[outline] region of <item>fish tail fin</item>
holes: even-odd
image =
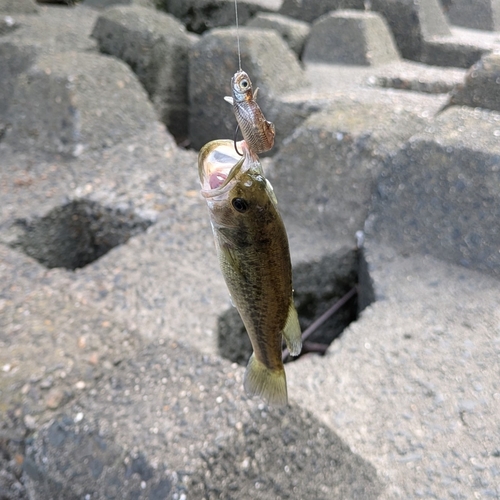
[[[291,356],[297,356],[300,354],[302,347],[301,329],[300,326],[297,312],[294,305],[292,300],[292,302],[290,305],[288,316],[283,332],[287,347],[289,351]]]
[[[246,393],[250,396],[258,395],[264,399],[269,405],[280,406],[286,405],[288,401],[287,394],[286,378],[284,368],[273,370],[266,367],[263,363],[256,359],[253,353],[247,367],[244,378],[244,386]]]

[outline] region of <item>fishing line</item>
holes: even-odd
[[[240,47],[239,28],[238,17],[237,0],[235,0],[235,15],[236,23],[237,39],[238,57],[239,67],[239,71],[242,71],[241,62],[241,52]]]
[[[239,69],[240,73],[242,71],[241,62],[241,51],[240,47],[239,26],[238,17],[237,0],[234,1],[235,9],[235,19],[236,23],[237,41],[238,59]],[[239,125],[237,125],[234,136],[234,147],[236,152],[241,156],[244,156],[239,151],[237,145],[237,136],[239,128]]]

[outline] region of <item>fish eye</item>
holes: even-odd
[[[241,198],[234,198],[232,201],[232,205],[237,212],[243,213],[247,211],[249,207],[249,205],[247,201]]]
[[[245,89],[249,86],[249,82],[245,79],[244,79],[240,82],[240,86],[244,89]]]

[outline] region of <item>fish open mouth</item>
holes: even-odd
[[[234,141],[230,140],[216,140],[205,145],[202,149],[199,154],[198,162],[200,181],[202,189],[202,195],[206,197],[211,197],[223,193],[230,180],[240,168],[246,158],[246,145],[243,140],[237,143],[238,149],[244,151],[244,157],[240,156],[236,151]]]

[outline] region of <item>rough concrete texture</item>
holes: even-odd
[[[374,469],[354,454],[332,433],[309,416],[307,412],[296,406],[285,411],[269,410],[245,399],[241,394],[242,369],[225,361],[201,354],[195,350],[173,341],[156,343],[137,353],[132,360],[121,364],[111,378],[104,376],[96,387],[95,394],[81,398],[70,407],[68,414],[45,426],[27,453],[28,490],[39,499],[51,499],[56,491],[64,498],[83,498],[88,494],[99,497],[174,499],[179,497],[206,498],[288,498],[312,496],[319,499],[338,498],[376,498],[381,488]],[[130,407],[142,407],[141,414],[131,419]],[[78,466],[66,470],[64,464],[78,461]]]
[[[17,77],[31,67],[39,56],[43,54],[53,54],[68,51],[75,51],[84,52],[96,50],[96,42],[88,36],[95,21],[96,13],[90,9],[77,9],[79,22],[74,23],[74,9],[62,8],[41,8],[39,15],[22,15],[8,16],[9,23],[18,28],[0,38],[0,85],[2,89],[0,97],[0,123],[5,124],[5,116],[8,106],[12,100]]]
[[[234,136],[236,122],[231,106],[220,97],[232,95],[230,82],[232,77],[238,68],[238,58],[236,42],[236,30],[231,28],[222,28],[213,30],[202,37],[191,51],[189,65],[190,137],[192,146],[199,149],[209,140]],[[239,29],[242,67],[251,77],[254,88],[259,87],[258,102],[265,110],[265,104],[270,102],[273,96],[282,95],[307,85],[307,81],[295,55],[278,34],[273,30],[265,30],[254,28],[243,27]]]
[[[292,397],[306,406],[324,423],[335,430],[355,451],[375,464],[387,487],[380,499],[434,498],[445,499],[496,498],[500,495],[498,435],[499,389],[498,385],[500,322],[498,303],[499,282],[489,277],[427,257],[403,255],[389,248],[369,243],[365,253],[376,291],[377,301],[365,310],[359,320],[351,325],[333,345],[321,363],[313,356],[288,365],[288,380],[296,389]]]
[[[371,6],[373,10],[379,12],[386,20],[393,34],[400,52],[404,58],[417,61],[421,61],[422,44],[425,39],[436,36],[449,36],[451,33],[441,8],[437,0],[371,0]]]
[[[500,49],[497,34],[449,26],[437,0],[371,0],[372,9],[382,14],[388,23],[396,41],[399,51],[404,58],[432,65],[468,68],[478,60],[483,55],[493,50]]]
[[[283,0],[279,13],[285,16],[291,17],[306,22],[311,23],[321,16],[333,10],[346,9],[364,9],[364,0],[320,0],[314,1],[292,0]]]
[[[155,119],[155,114],[144,90],[139,84],[130,69],[123,63],[105,56],[75,52],[67,52],[56,55],[42,55],[34,66],[18,78],[6,118],[7,126],[6,141],[22,150],[28,144],[37,145],[41,150],[69,155],[78,155],[85,149],[108,147],[129,137]],[[125,104],[128,112],[122,112]]]
[[[394,107],[390,112],[384,104],[343,102],[310,116],[287,140],[276,157],[275,165],[269,177],[282,204],[282,211],[285,221],[292,220],[329,233],[337,242],[342,241],[348,246],[357,230],[361,230],[368,214],[372,193],[384,158],[397,151],[404,141],[423,128],[425,121],[409,107]]]
[[[82,3],[84,6],[96,9],[104,9],[115,6],[124,5],[153,8],[155,7],[155,0],[84,0]]]
[[[46,150],[44,141],[26,141],[14,148],[0,124],[0,497],[8,499],[75,498],[323,498],[327,499],[490,498],[499,497],[498,361],[499,315],[498,168],[498,112],[455,107],[439,112],[449,99],[441,90],[454,86],[466,72],[399,61],[373,67],[307,64],[302,68],[276,32],[253,29],[250,43],[243,28],[244,66],[261,89],[263,112],[277,124],[277,158],[263,158],[264,171],[273,180],[288,232],[296,280],[294,285],[304,327],[353,280],[354,232],[365,227],[365,246],[357,266],[361,317],[336,339],[325,357],[309,354],[286,366],[291,405],[278,411],[243,396],[243,368],[220,358],[218,328],[231,304],[218,266],[205,204],[199,195],[196,152],[179,149],[141,90],[124,101],[117,85],[113,111],[124,119],[109,121],[90,112],[87,128],[117,133],[115,142],[97,142],[74,158]],[[2,68],[9,68],[8,85],[0,85],[1,102],[9,102],[23,80],[44,60],[75,61],[110,61],[85,89],[95,89],[88,110],[108,109],[110,83],[117,64],[130,78],[130,88],[141,89],[136,75],[118,61],[99,55],[90,34],[99,11],[78,7],[40,7],[38,15],[9,14],[18,28],[0,37]],[[237,64],[234,30],[211,51],[202,52],[212,70],[196,74],[197,92],[230,123],[226,137],[232,138],[235,120],[224,99]],[[48,268],[22,251],[36,246],[48,252],[62,266],[67,255],[91,256],[97,259],[73,271],[60,267]],[[458,39],[453,58],[481,45],[476,32],[456,28],[442,46]],[[33,107],[20,109],[14,120],[48,106],[44,95],[33,96]],[[204,115],[197,125],[213,140],[216,122]],[[409,82],[402,90],[375,85],[381,78]],[[66,237],[65,224],[82,231],[82,241]],[[154,222],[136,234],[125,234],[140,221]],[[322,330],[330,337],[344,311]],[[145,103],[150,110],[137,125],[137,109]],[[101,254],[102,240],[120,243]],[[301,69],[288,80],[288,71],[292,64]],[[19,244],[30,231],[29,246]],[[228,55],[216,55],[223,44]]]
[[[4,15],[4,16],[0,18],[0,36],[6,35],[7,34],[19,28],[19,24],[10,16],[8,15]]]
[[[28,14],[32,14],[37,13],[39,9],[34,0],[0,0],[0,12],[3,13],[13,14],[15,13]]]
[[[121,59],[130,65],[149,95],[161,120],[175,137],[185,141],[188,134],[188,96],[186,83],[188,79],[188,54],[192,41],[182,24],[172,16],[143,7],[127,6],[107,9],[97,20],[91,35],[98,41],[101,51]]]
[[[321,62],[335,64],[368,65],[384,64],[390,61],[397,60],[399,56],[391,34],[384,20],[379,14],[370,12],[363,12],[352,10],[341,10],[326,14],[315,21],[311,28],[311,32],[304,49],[303,60],[307,62]]]
[[[484,271],[491,275],[500,276],[500,234],[497,222],[500,212],[500,115],[463,108],[452,107],[440,114],[424,133],[414,136],[398,153],[388,160],[378,182],[373,212],[367,227],[375,237],[408,252],[428,253],[457,264]]]
[[[500,4],[499,0],[454,0],[446,6],[446,15],[450,23],[454,25],[461,26],[473,29],[496,31],[500,30]]]
[[[255,28],[274,29],[280,34],[291,49],[300,57],[305,41],[309,35],[310,31],[310,25],[305,22],[293,19],[289,17],[278,14],[268,13],[259,13],[249,20],[246,25],[249,27]]]
[[[472,66],[465,77],[465,81],[458,85],[456,87],[451,94],[449,104],[452,105],[465,105],[473,107],[478,107],[500,111],[500,51],[482,57],[481,60]]]
[[[455,67],[468,68],[477,61],[484,55],[490,52],[500,50],[500,40],[495,32],[490,33],[485,31],[474,30],[463,28],[451,27],[451,36],[433,36],[424,40],[422,44],[421,62],[439,66],[451,66]]]
[[[165,10],[181,20],[190,31],[200,34],[213,28],[224,26],[235,26],[235,17],[234,0],[159,0],[160,6]],[[277,12],[281,4],[281,0],[240,0],[238,3],[238,15],[239,23],[243,25],[258,12]]]
[[[389,67],[385,66],[378,71],[373,73],[368,79],[368,83],[382,87],[433,94],[448,93],[454,90],[463,83],[466,74],[466,70],[455,68],[431,67],[421,64],[402,61],[398,64],[393,64]]]
[[[103,310],[87,303],[75,301],[60,285],[57,272],[49,275],[44,267],[20,253],[1,245],[2,300],[1,305],[2,331],[0,341],[1,348],[0,361],[3,371],[0,383],[2,416],[10,408],[22,407],[25,427],[32,428],[52,417],[53,413],[84,390],[90,390],[106,371],[111,370],[125,358],[132,356],[141,345],[141,338],[123,322],[112,317]],[[17,285],[12,286],[12,277]],[[11,395],[7,400],[6,393]]]

